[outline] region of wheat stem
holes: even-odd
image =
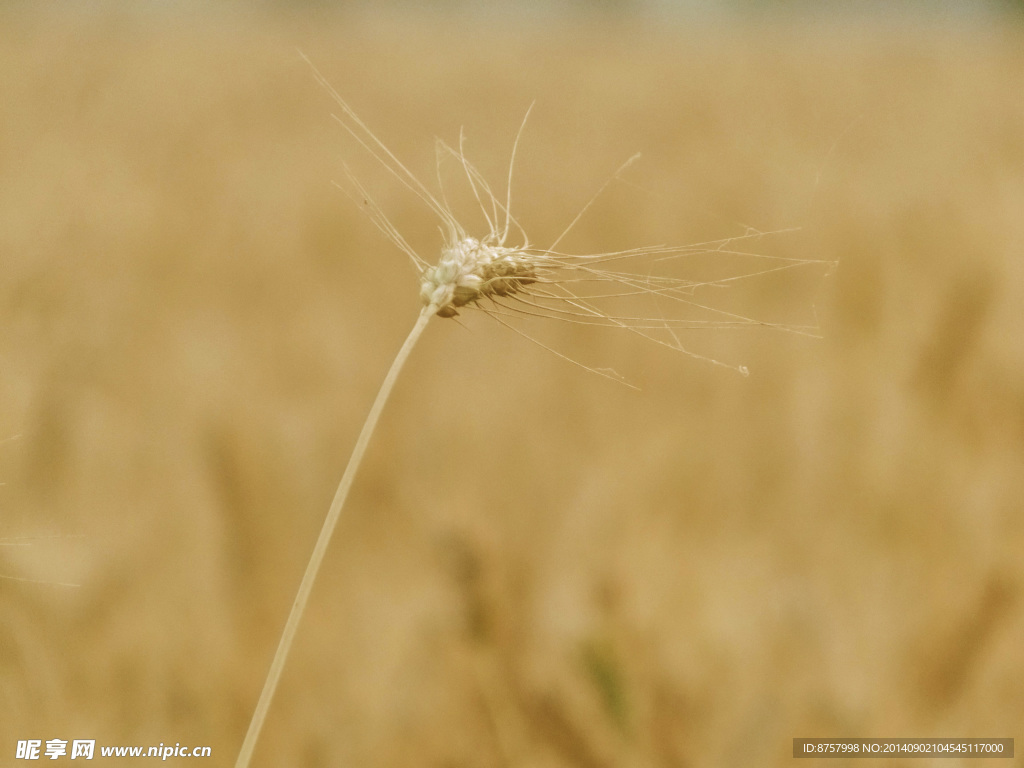
[[[360,433],[312,553],[281,637],[236,763],[236,768],[248,768],[260,732],[282,673],[288,655],[331,537],[364,454],[394,384],[409,355],[430,319],[437,312],[437,306],[430,305],[424,308],[394,360],[379,390]]]

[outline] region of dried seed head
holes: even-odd
[[[420,277],[420,298],[424,305],[437,307],[437,316],[452,317],[458,314],[457,308],[495,295],[505,297],[522,291],[524,286],[536,281],[536,256],[525,250],[489,244],[468,236],[442,249],[441,258],[436,266],[425,269]]]
[[[685,348],[678,331],[749,326],[768,326],[803,335],[814,335],[817,326],[759,322],[732,311],[714,308],[695,296],[698,290],[724,287],[740,281],[809,265],[831,269],[832,261],[772,256],[740,250],[738,242],[760,238],[767,234],[751,229],[738,236],[681,247],[656,245],[592,254],[571,254],[555,250],[603,192],[639,155],[629,158],[600,188],[547,248],[530,247],[526,232],[511,213],[512,168],[525,117],[513,146],[504,202],[497,197],[481,173],[466,158],[462,136],[456,148],[439,141],[437,168],[440,194],[429,189],[400,161],[314,68],[315,75],[342,110],[335,118],[372,157],[438,216],[445,241],[439,262],[432,266],[416,252],[352,173],[346,170],[354,196],[389,240],[407,254],[420,276],[420,297],[424,307],[441,317],[454,318],[462,307],[478,308],[500,323],[555,354],[596,373],[621,381],[617,375],[578,363],[518,329],[514,323],[525,318],[550,318],[581,325],[617,328],[692,357],[747,373],[745,367],[725,364]],[[470,238],[446,199],[441,181],[441,160],[451,157],[460,165],[488,229],[481,239]],[[727,259],[751,260],[755,266],[730,275],[706,277],[698,281],[659,275],[656,262],[703,255]],[[619,271],[611,267],[628,259],[641,269]],[[519,234],[519,247],[505,246],[511,233]],[[483,307],[481,298],[492,300]]]

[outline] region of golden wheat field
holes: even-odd
[[[308,13],[5,13],[0,24],[0,718],[0,766],[15,765],[18,740],[94,739],[98,745],[210,745],[213,757],[166,762],[232,766],[311,548],[374,392],[419,310],[415,270],[342,190],[347,165],[414,248],[432,260],[440,244],[436,218],[331,120],[336,108],[297,51],[303,51],[391,149],[429,184],[435,184],[435,136],[456,144],[502,190],[513,140],[531,103],[515,166],[512,207],[533,242],[549,245],[627,158],[643,153],[578,221],[563,246],[580,253],[771,232],[748,247],[762,254],[839,262],[836,270],[798,270],[700,291],[700,301],[769,322],[818,325],[820,339],[760,327],[685,332],[694,353],[751,369],[749,378],[615,330],[524,320],[521,330],[587,366],[620,371],[634,390],[574,366],[480,313],[433,321],[398,382],[343,515],[254,757],[256,766],[646,767],[790,765],[793,737],[1019,737],[1024,710],[1024,28],[1010,24],[642,24],[607,18],[574,24],[332,15]],[[713,259],[662,265],[681,277],[723,266]],[[915,764],[956,767],[973,761],[918,759]],[[98,756],[95,764],[154,763]]]

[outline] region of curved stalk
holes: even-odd
[[[438,311],[436,306],[427,306],[422,311],[385,377],[364,423],[313,550],[284,629],[234,768],[248,768],[260,732],[264,722],[316,578],[346,499],[373,432],[395,382],[409,355],[430,319]]]

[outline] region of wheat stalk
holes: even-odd
[[[439,262],[431,266],[409,244],[354,175],[348,171],[349,194],[367,207],[371,220],[408,257],[419,273],[421,312],[386,375],[366,419],[322,527],[294,601],[236,763],[236,768],[247,768],[332,535],[357,472],[386,401],[410,353],[432,317],[455,318],[464,309],[479,310],[560,357],[597,374],[628,384],[612,370],[587,367],[515,328],[513,321],[535,317],[622,329],[679,352],[747,374],[744,366],[731,365],[691,352],[680,343],[677,330],[765,325],[800,334],[814,334],[811,327],[768,324],[699,303],[694,296],[698,288],[722,287],[736,280],[823,262],[766,256],[737,250],[736,242],[766,234],[751,230],[738,237],[687,246],[653,246],[599,254],[577,255],[556,251],[557,246],[609,184],[638,156],[629,159],[609,178],[548,249],[532,247],[521,225],[511,214],[512,169],[523,126],[519,129],[512,151],[504,201],[497,198],[481,174],[466,158],[462,136],[457,150],[439,141],[439,157],[453,157],[462,169],[488,228],[485,237],[473,238],[452,212],[441,186],[440,197],[426,187],[370,129],[304,55],[316,78],[342,110],[336,120],[365,150],[438,216],[444,236]],[[614,271],[607,266],[628,258],[657,261],[707,253],[739,255],[770,261],[770,265],[747,273],[713,281],[693,282],[649,273]],[[661,313],[652,315],[620,314],[605,308],[606,303],[637,298],[673,303],[710,313],[705,319],[673,319]],[[509,244],[514,230],[521,239],[517,245]]]
[[[276,651],[236,763],[237,768],[248,766],[299,625],[332,535],[368,444],[396,380],[409,355],[436,309],[430,305],[423,309],[386,375],[362,428],[315,545]]]

